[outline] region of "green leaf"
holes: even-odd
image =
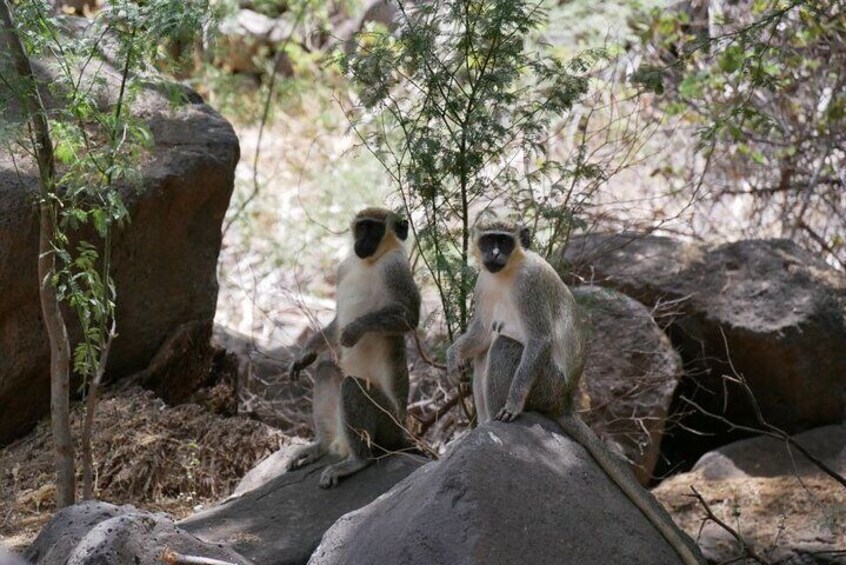
[[[723,52],[719,59],[719,65],[720,69],[727,73],[732,73],[741,68],[746,58],[745,50],[739,44],[732,44]]]
[[[691,75],[684,78],[684,79],[679,86],[679,92],[683,98],[690,99],[697,99],[703,94],[703,87],[700,78],[694,75]]]
[[[630,80],[633,84],[642,86],[645,90],[653,92],[660,95],[664,93],[664,87],[663,83],[665,70],[664,68],[650,65],[641,65],[631,76]]]

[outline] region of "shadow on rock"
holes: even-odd
[[[219,506],[206,510],[181,522],[179,526],[209,542],[223,542],[231,545],[240,553],[262,565],[293,565],[306,563],[326,530],[341,516],[370,503],[425,463],[425,458],[411,455],[394,455],[380,460],[364,470],[343,480],[337,488],[326,490],[319,487],[318,483],[322,469],[338,459],[326,457],[317,463],[296,471],[288,472],[283,471],[288,458],[295,446],[284,448],[267,459],[248,474],[235,491],[240,494],[232,497]]]

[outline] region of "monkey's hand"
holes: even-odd
[[[356,345],[363,335],[363,333],[358,325],[354,322],[344,328],[341,333],[340,340],[340,344],[345,347],[352,347]]]
[[[311,351],[301,352],[300,356],[290,363],[288,370],[288,374],[290,379],[295,382],[299,379],[300,372],[314,362],[317,356],[315,352]]]
[[[494,418],[503,422],[510,422],[512,421],[523,412],[523,407],[521,404],[518,408],[518,403],[514,402],[510,397],[506,402],[504,407],[496,414]]]

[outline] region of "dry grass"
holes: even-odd
[[[95,491],[97,498],[119,504],[130,503],[147,510],[162,510],[180,518],[192,513],[196,507],[209,505],[227,496],[241,477],[261,459],[279,448],[287,440],[282,433],[256,421],[241,417],[223,418],[193,404],[170,407],[151,393],[137,388],[121,393],[109,394],[100,402],[97,412],[93,450],[95,462]],[[48,422],[44,421],[30,434],[0,452],[0,541],[14,549],[28,545],[54,512],[54,483],[51,434]],[[78,438],[83,415],[82,405],[76,404],[72,412],[73,435]]]

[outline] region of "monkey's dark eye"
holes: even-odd
[[[354,229],[356,238],[357,238],[369,232],[371,232],[378,227],[382,227],[383,224],[374,220],[361,220],[356,223]]]
[[[385,227],[384,223],[373,220],[361,220],[354,225],[354,236],[355,242],[354,249],[357,256],[363,259],[372,255],[376,252],[383,237],[385,232]]]

